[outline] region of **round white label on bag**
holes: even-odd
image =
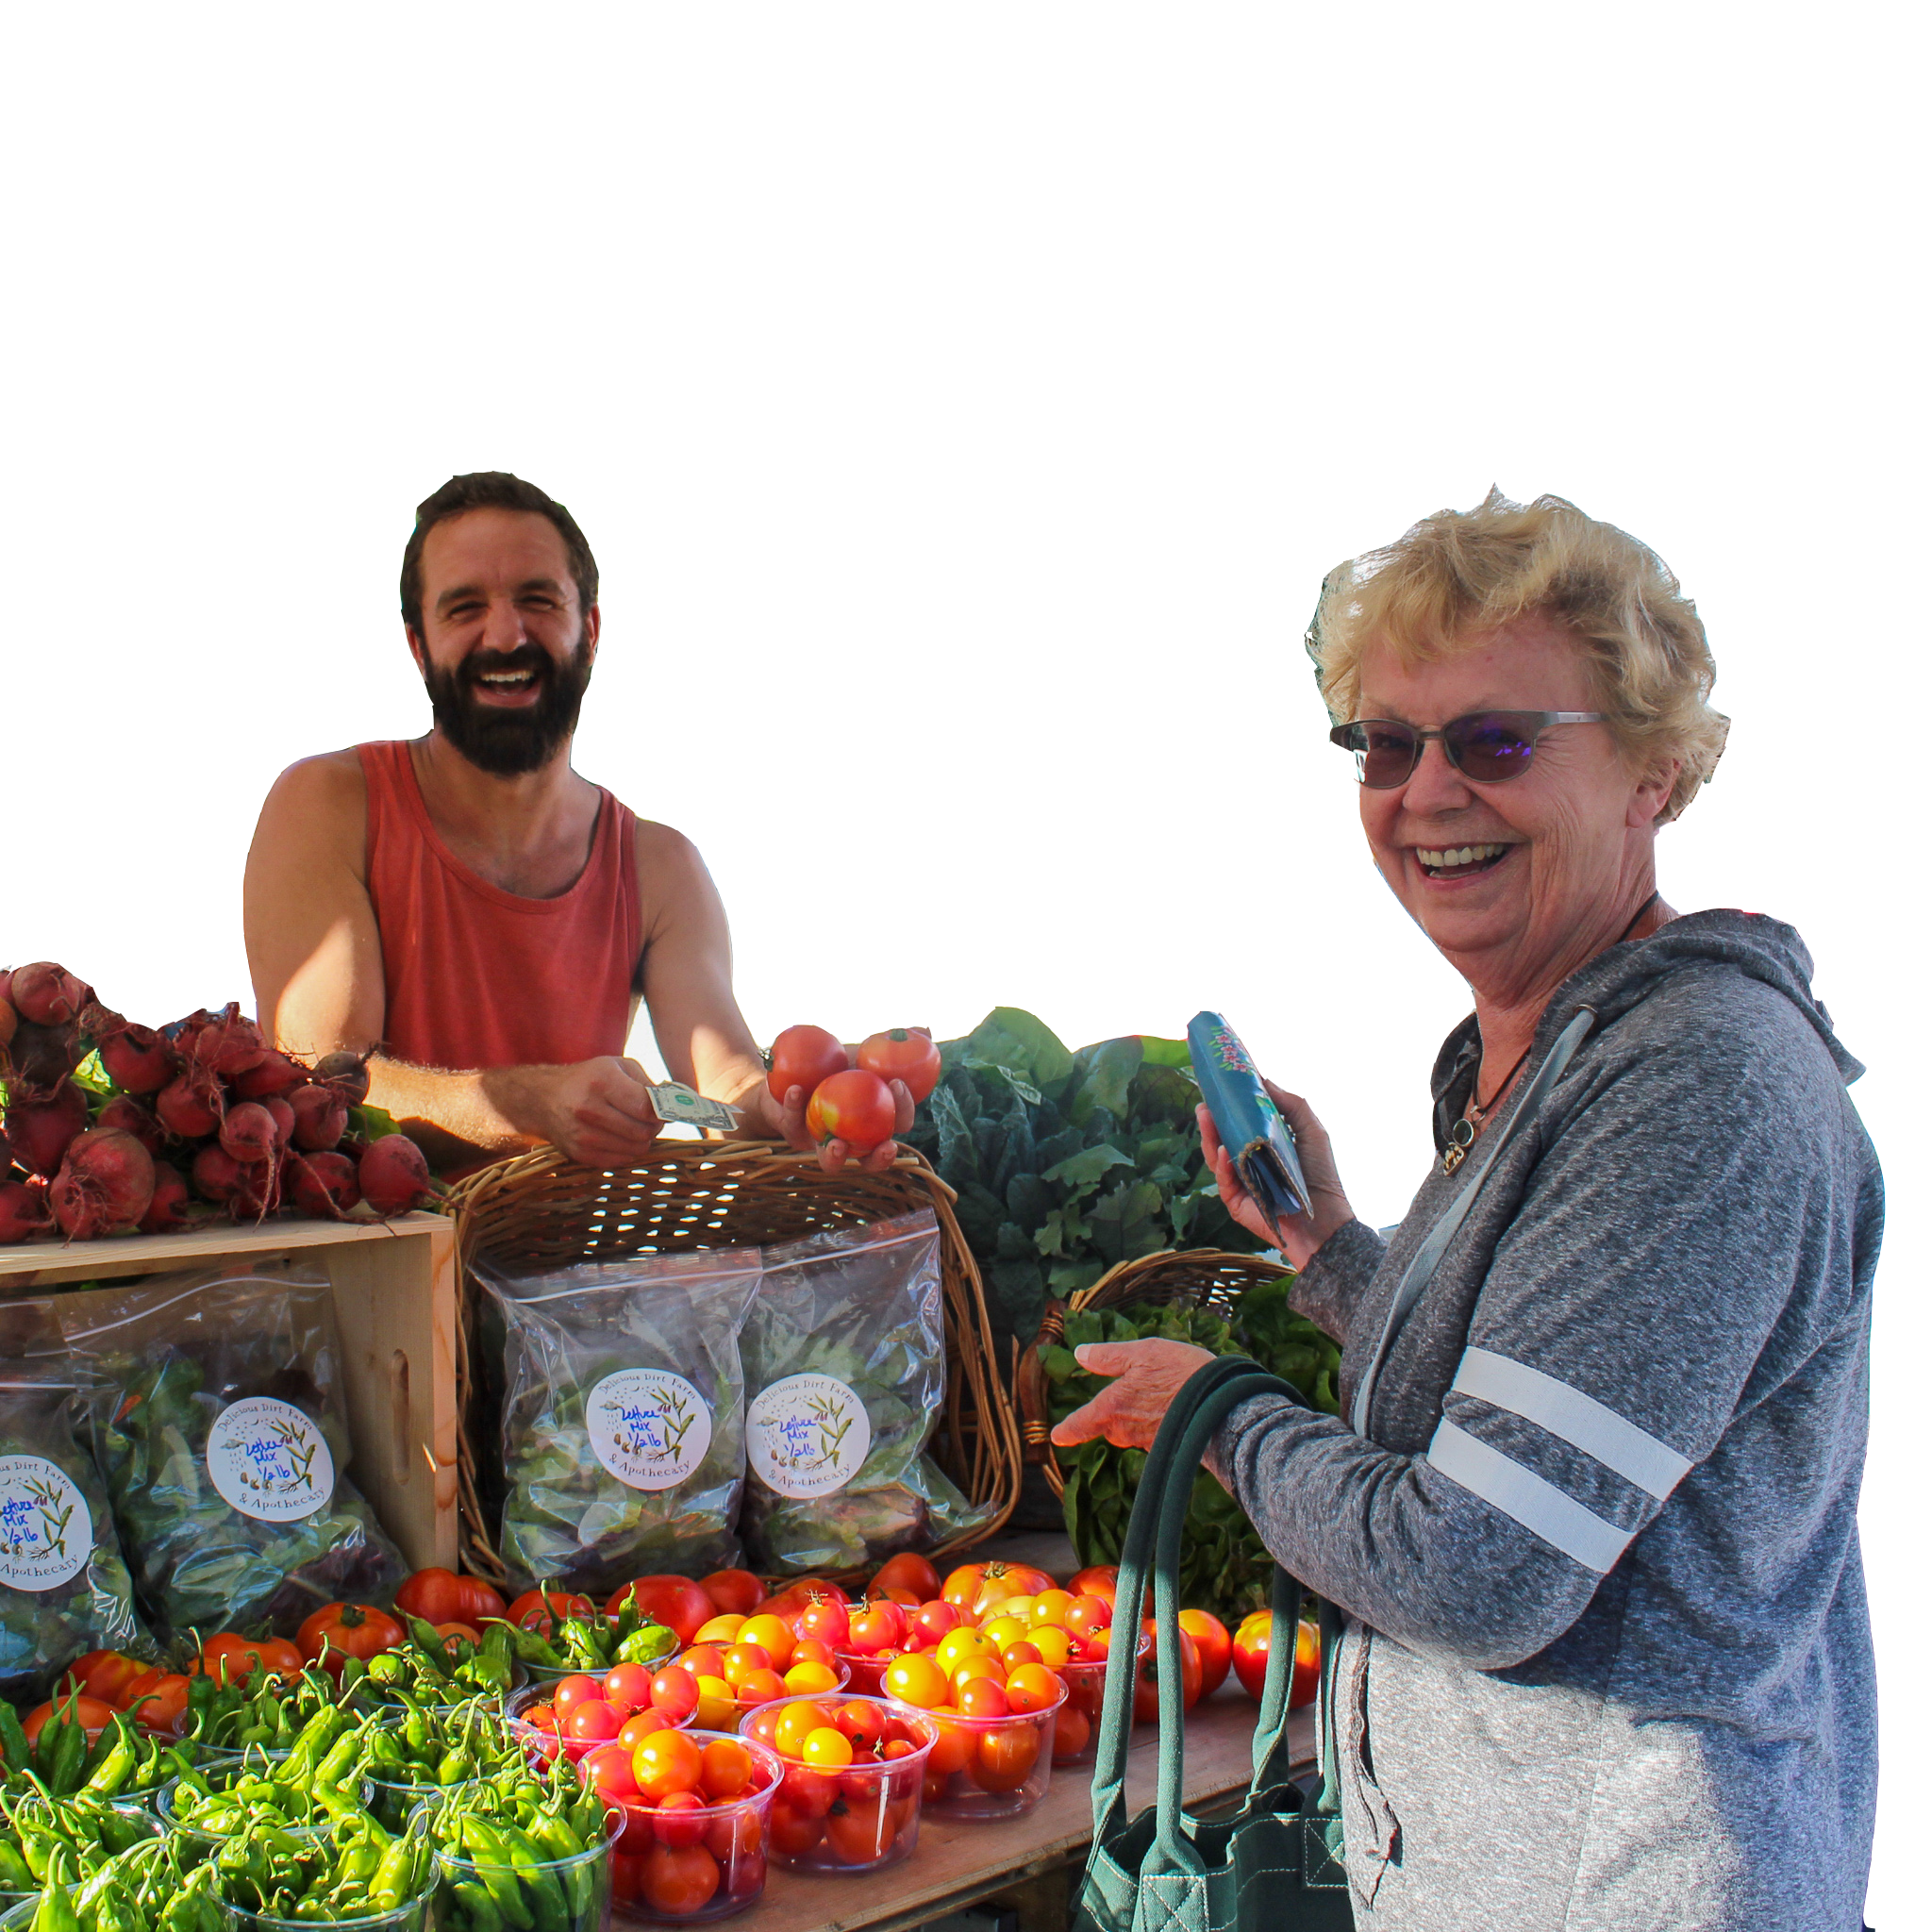
[[[209,1431],[206,1466],[218,1492],[238,1512],[266,1522],[298,1521],[315,1514],[329,1503],[336,1481],[331,1453],[318,1424],[294,1406],[275,1398],[256,1397],[234,1403],[221,1412]]]
[[[747,1410],[746,1450],[751,1468],[774,1491],[791,1498],[833,1493],[850,1482],[865,1460],[870,1445],[870,1423],[864,1405],[849,1387],[830,1376],[801,1373],[770,1385],[758,1395]]]
[[[58,1465],[39,1457],[20,1455],[0,1457],[0,1583],[27,1591],[44,1591],[70,1581],[85,1566],[92,1550],[93,1533],[91,1512],[80,1491]]]
[[[603,1468],[630,1488],[650,1491],[665,1491],[685,1480],[702,1462],[712,1439],[712,1412],[695,1387],[680,1375],[656,1370],[627,1370],[605,1377],[591,1390],[587,1403],[587,1424],[592,1449]]]

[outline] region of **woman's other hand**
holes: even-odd
[[[1309,1210],[1274,1226],[1236,1175],[1232,1158],[1222,1143],[1209,1110],[1204,1104],[1196,1108],[1204,1153],[1217,1181],[1221,1199],[1238,1224],[1272,1246],[1277,1246],[1293,1268],[1301,1269],[1327,1237],[1354,1218],[1337,1170],[1329,1136],[1304,1099],[1264,1080],[1264,1088],[1280,1110],[1293,1135],[1298,1158],[1310,1195]]]
[[[1174,1396],[1200,1368],[1217,1358],[1210,1351],[1167,1340],[1155,1339],[1119,1343],[1091,1343],[1075,1348],[1075,1359],[1091,1374],[1119,1378],[1053,1429],[1050,1441],[1067,1448],[1103,1436],[1116,1446],[1150,1449]]]

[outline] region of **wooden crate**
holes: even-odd
[[[0,1248],[0,1295],[19,1295],[75,1283],[288,1257],[324,1269],[332,1285],[353,1452],[348,1474],[412,1567],[456,1566],[458,1552],[458,1444],[455,1226],[444,1215],[418,1212],[375,1224],[291,1221],[92,1241],[27,1243]]]

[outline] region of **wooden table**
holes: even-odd
[[[995,1824],[923,1818],[915,1853],[907,1862],[875,1873],[845,1877],[771,1871],[763,1898],[747,1917],[757,1932],[902,1932],[945,1916],[975,1902],[1023,1889],[1061,1869],[1083,1861],[1091,1835],[1091,1766],[1057,1771],[1041,1803],[1024,1817]],[[1249,1780],[1256,1706],[1231,1678],[1190,1715],[1186,1731],[1185,1801],[1197,1808],[1244,1788]],[[1129,1751],[1128,1795],[1130,1812],[1153,1802],[1157,1740],[1153,1726],[1138,1731]],[[1291,1741],[1297,1765],[1314,1760],[1313,1712],[1305,1708],[1291,1717]]]

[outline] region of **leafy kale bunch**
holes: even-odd
[[[1225,1354],[1245,1354],[1295,1386],[1315,1408],[1339,1413],[1336,1378],[1341,1354],[1333,1341],[1290,1306],[1291,1274],[1246,1288],[1228,1319],[1204,1308],[1174,1304],[1139,1304],[1074,1313],[1066,1318],[1064,1344],[1041,1351],[1055,1424],[1097,1394],[1106,1381],[1080,1369],[1073,1351],[1085,1343],[1162,1338]],[[1229,1622],[1267,1603],[1274,1565],[1248,1519],[1214,1476],[1204,1469],[1196,1474],[1183,1537],[1179,1581],[1183,1604],[1207,1608]],[[1068,1533],[1082,1564],[1114,1563],[1119,1557],[1146,1455],[1097,1441],[1057,1453],[1066,1477],[1064,1507]]]
[[[1174,1247],[1204,1246],[1246,1253],[1261,1245],[1226,1214],[1204,1160],[1193,1111],[1200,1098],[1184,1041],[1128,1035],[1071,1052],[1041,1021],[1019,1008],[1000,1008],[963,1039],[941,1042],[943,1075],[903,1141],[921,1151],[958,1195],[956,1213],[988,1288],[990,1315],[1003,1358],[1006,1337],[1022,1348],[1037,1334],[1048,1294],[1064,1300],[1119,1262]]]

